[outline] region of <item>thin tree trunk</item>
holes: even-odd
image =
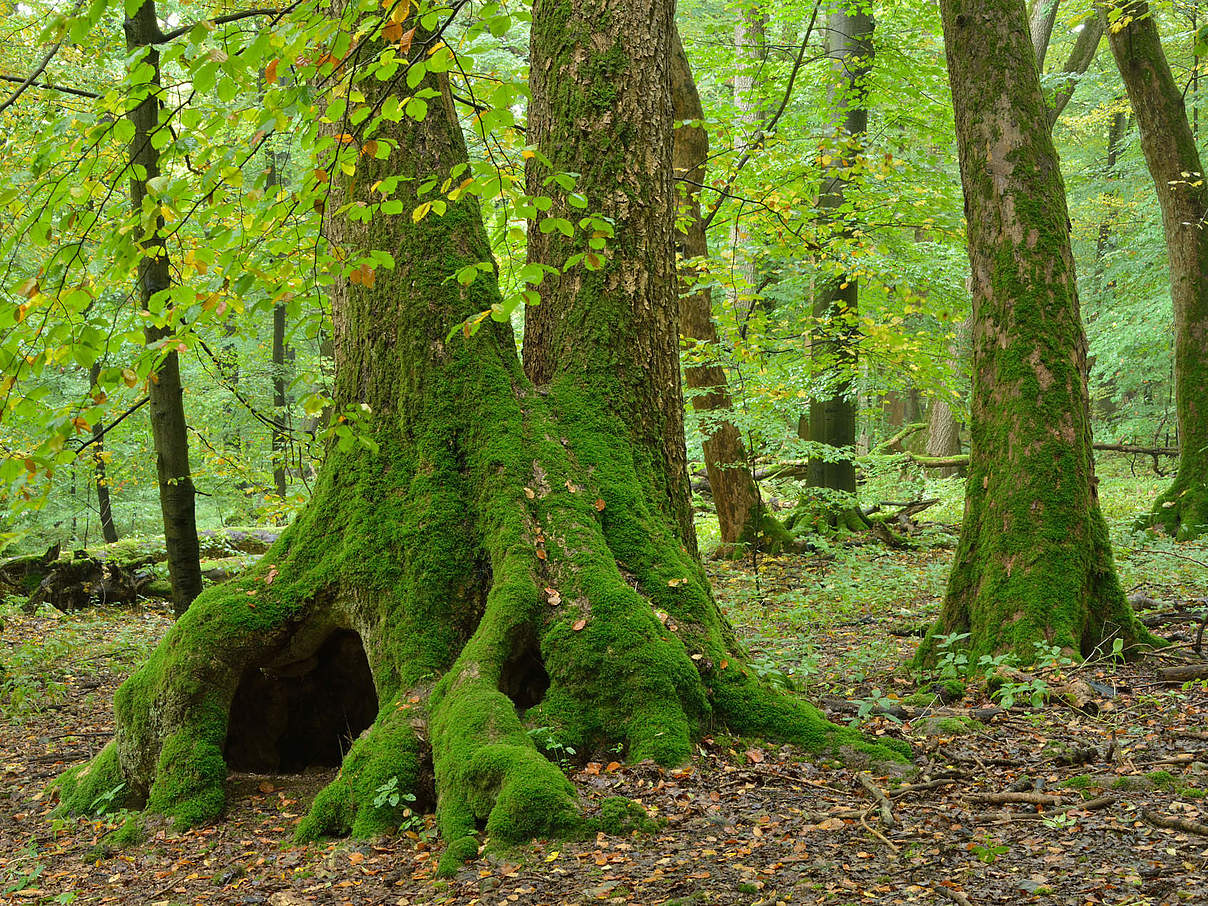
[[[1035,659],[1037,642],[1086,656],[1119,638],[1128,649],[1146,637],[1127,604],[1114,569],[1108,533],[1097,499],[1086,383],[1086,343],[1080,319],[1064,189],[1051,137],[1022,0],[983,0],[972,15],[961,0],[942,0],[941,9],[966,209],[973,302],[973,390],[971,410],[972,445],[961,534],[941,616],[919,651],[920,662],[934,656],[938,633],[968,633],[972,661],[980,654],[1010,651],[1027,663]]]
[[[92,426],[93,441],[91,454],[93,462],[94,477],[97,495],[99,518],[104,540],[108,543],[113,543],[119,540],[112,513],[110,489],[107,477],[107,469],[104,446],[104,424],[99,418]],[[100,378],[101,366],[99,361],[93,363],[90,369],[90,386],[95,389]]]
[[[677,233],[682,259],[679,284],[680,334],[701,344],[701,353],[708,357],[703,363],[685,365],[683,377],[689,389],[695,391],[690,401],[700,420],[705,466],[718,518],[722,543],[721,554],[740,553],[748,544],[773,553],[793,541],[785,529],[764,510],[741,433],[730,418],[732,406],[724,367],[715,360],[719,339],[712,315],[712,294],[708,287],[694,288],[694,280],[684,275],[692,269],[686,262],[709,257],[709,249],[700,206],[700,188],[704,184],[709,153],[708,133],[701,125],[693,125],[705,117],[688,60],[677,33],[673,35],[671,76],[674,116],[673,167],[683,187],[682,213],[688,222],[682,233]]]
[[[288,492],[287,479],[289,436],[283,426],[288,418],[286,391],[286,373],[287,347],[286,340],[287,314],[285,302],[279,302],[273,306],[273,330],[271,354],[273,397],[273,418],[274,424],[270,430],[270,443],[274,488],[277,497],[283,500]],[[272,195],[281,183],[277,154],[269,141],[266,145],[267,163],[265,185],[266,194]]]
[[[166,352],[149,383],[150,417],[156,457],[159,492],[163,520],[174,611],[179,615],[185,611],[203,588],[195,516],[195,495],[189,460],[189,447],[177,351]],[[160,175],[159,153],[152,143],[152,135],[160,126],[159,52],[154,45],[162,39],[153,0],[145,0],[134,14],[123,21],[128,51],[145,51],[141,58],[153,68],[142,99],[127,115],[136,128],[130,146],[131,165],[137,170],[130,183],[132,210],[141,218],[149,181]],[[165,242],[159,232],[163,227],[162,217],[155,217],[155,230],[142,236],[143,257],[138,266],[138,292],[143,307],[148,310],[153,297],[171,288],[170,263]],[[171,327],[148,326],[145,331],[147,345],[153,348],[172,333]]]
[[[960,430],[961,424],[946,397],[937,396],[932,400],[928,423],[928,433],[925,451],[927,457],[950,458],[961,454]],[[954,375],[960,375],[968,358],[969,339],[972,328],[972,316],[968,316],[956,329],[954,337],[949,347],[950,364]],[[963,466],[941,466],[937,471],[941,477],[951,477],[963,473]]]
[[[1072,97],[1081,78],[1085,73],[1096,55],[1104,30],[1102,19],[1097,15],[1092,14],[1084,23],[1067,60],[1063,68],[1063,82],[1054,95],[1049,114],[1049,124],[1051,129]]]
[[[834,458],[810,458],[809,485],[852,493],[856,492],[855,468],[850,453],[838,452],[852,449],[856,441],[856,407],[853,384],[857,361],[858,330],[856,322],[858,303],[858,278],[850,275],[824,277],[813,307],[815,326],[811,336],[810,353],[826,378],[826,393],[810,401],[809,440],[837,448]],[[820,217],[835,221],[839,235],[850,236],[851,228],[844,215],[835,213],[846,201],[846,171],[863,152],[862,139],[867,127],[866,81],[872,65],[874,20],[870,12],[842,7],[831,12],[828,22],[830,33],[828,45],[836,84],[831,93],[831,108],[840,116],[829,175],[825,176],[818,203]]]
[[[761,84],[768,53],[766,29],[768,17],[762,7],[763,0],[755,0],[741,6],[737,11],[738,16],[734,31],[735,67],[733,82],[733,100],[738,113],[738,139],[734,150],[739,154],[750,151],[759,138],[759,131],[766,118]],[[741,217],[744,210],[739,206],[731,233],[731,243],[736,275],[735,297],[739,309],[745,312],[742,321],[743,336],[748,328],[750,319],[758,307],[759,278],[757,256],[749,246],[750,236],[744,229]]]
[[[1140,129],[1142,147],[1162,211],[1169,265],[1174,317],[1175,402],[1180,452],[1179,468],[1173,483],[1159,498],[1152,512],[1141,520],[1144,525],[1158,526],[1182,540],[1208,532],[1208,228],[1208,195],[1201,158],[1190,126],[1182,94],[1169,69],[1153,15],[1145,2],[1121,4],[1120,17],[1109,29],[1109,41]]]

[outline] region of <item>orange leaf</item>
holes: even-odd
[[[361,151],[362,154],[371,157],[376,155],[378,144],[376,140],[368,140],[363,144]]]
[[[260,782],[258,786],[259,790],[264,793],[272,793],[275,789],[274,785],[266,780]]]
[[[542,548],[537,548],[537,555],[538,559],[543,560],[547,560],[547,555],[546,551]]]
[[[353,865],[357,865],[364,861],[365,855],[359,852],[352,852],[347,855],[349,860]]]
[[[600,773],[602,765],[596,762],[589,762],[584,768],[584,773],[591,775],[597,775]]]
[[[605,773],[612,773],[620,770],[622,766],[619,762],[611,761],[605,768]]]
[[[265,67],[265,78],[268,84],[273,85],[277,80],[278,60],[274,59]]]
[[[585,628],[587,620],[583,619],[579,619],[572,625],[572,629],[577,632]]]
[[[388,41],[393,42],[399,41],[402,36],[402,28],[401,23],[391,22],[383,27],[382,32],[383,38]]]
[[[602,499],[597,499],[594,504],[595,507],[598,511],[602,511],[605,507],[605,501]]]
[[[398,41],[398,45],[399,53],[406,54],[409,50],[416,32],[416,28],[412,27],[411,29],[402,35]]]

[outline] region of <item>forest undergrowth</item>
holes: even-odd
[[[171,625],[167,603],[151,600],[137,607],[24,614],[14,599],[0,609],[0,899],[26,903],[267,904],[536,904],[540,903],[775,904],[956,903],[960,906],[1014,903],[1133,906],[1208,902],[1208,680],[1169,680],[1169,668],[1208,664],[1201,642],[1208,603],[1208,542],[1182,544],[1127,528],[1161,490],[1162,481],[1118,461],[1102,464],[1100,490],[1123,583],[1143,617],[1177,614],[1154,626],[1172,645],[1130,665],[1109,657],[1079,665],[1051,649],[1025,674],[1004,663],[968,664],[953,638],[933,671],[921,675],[906,666],[921,633],[937,615],[959,519],[961,482],[904,478],[896,469],[872,476],[862,492],[868,502],[938,497],[902,551],[862,534],[813,539],[811,552],[708,563],[715,592],[752,655],[751,664],[771,685],[800,690],[838,722],[911,742],[916,758],[909,773],[806,760],[797,750],[716,732],[704,740],[692,762],[676,770],[625,762],[620,752],[547,752],[570,776],[591,815],[616,810],[619,796],[638,802],[651,819],[640,831],[576,842],[542,843],[468,864],[451,880],[434,878],[442,844],[429,816],[415,815],[397,837],[296,844],[293,829],[331,773],[230,776],[226,820],[182,833],[148,815],[56,818],[49,780],[96,754],[112,733],[112,693]]]

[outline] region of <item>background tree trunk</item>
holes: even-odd
[[[853,387],[857,358],[858,329],[856,321],[858,302],[858,281],[855,277],[825,275],[813,306],[815,321],[809,352],[827,376],[825,394],[810,401],[809,440],[840,449],[852,449],[856,441],[856,404]],[[867,128],[866,79],[872,65],[874,20],[870,12],[839,7],[830,14],[828,47],[836,84],[831,93],[831,107],[838,119],[833,155],[818,200],[820,218],[836,219],[835,211],[844,204],[848,170],[862,153],[862,137]],[[856,493],[855,467],[850,454],[839,453],[835,459],[811,458],[808,481],[811,486]],[[850,224],[836,225],[840,235],[850,235]]]
[[[972,446],[961,535],[940,619],[920,648],[919,660],[934,656],[937,633],[968,633],[972,656],[1010,650],[1026,663],[1036,658],[1035,643],[1046,643],[1084,656],[1119,637],[1128,648],[1147,636],[1133,616],[1115,574],[1107,528],[1098,506],[1086,386],[1086,343],[1080,319],[1063,184],[1052,142],[1022,0],[985,0],[972,15],[960,0],[942,0],[941,7],[967,216],[973,299],[973,392],[971,410]]]
[[[1120,5],[1120,17],[1109,26],[1109,41],[1140,129],[1142,147],[1161,207],[1169,263],[1174,315],[1174,342],[1175,399],[1180,451],[1179,468],[1173,483],[1159,498],[1152,512],[1140,521],[1143,525],[1158,526],[1179,539],[1189,539],[1208,531],[1208,229],[1208,195],[1201,160],[1189,122],[1181,90],[1171,74],[1152,13],[1144,2]]]
[[[742,437],[729,415],[732,405],[724,367],[715,360],[719,340],[712,316],[712,294],[707,286],[697,289],[692,278],[684,275],[692,269],[686,262],[709,257],[709,249],[700,206],[700,188],[704,184],[709,151],[708,132],[702,127],[684,121],[703,121],[704,113],[686,54],[677,33],[673,35],[671,76],[674,117],[673,168],[683,187],[683,210],[689,221],[684,231],[678,235],[682,260],[680,267],[680,334],[699,343],[708,360],[684,367],[684,381],[695,392],[690,401],[700,420],[704,461],[719,522],[723,553],[739,554],[748,544],[773,553],[793,543],[791,536],[764,508]]]
[[[92,426],[93,441],[91,453],[98,504],[98,511],[103,537],[106,543],[113,543],[119,540],[112,512],[111,497],[107,474],[104,443],[104,423],[98,419]],[[95,392],[100,378],[101,364],[97,360],[90,368],[90,386]]]
[[[1079,81],[1088,69],[1096,54],[1104,31],[1102,19],[1092,12],[1089,18],[1084,22],[1062,72],[1064,80],[1054,94],[1052,105],[1049,114],[1049,123],[1052,128],[1072,97]]]
[[[189,447],[177,350],[167,351],[149,382],[150,418],[156,457],[158,481],[174,613],[182,614],[203,588],[195,516],[195,496],[189,460]],[[152,143],[152,136],[159,128],[160,101],[159,54],[154,45],[162,38],[153,0],[145,0],[134,15],[124,20],[127,47],[131,52],[146,49],[143,59],[153,67],[142,101],[127,114],[136,128],[130,146],[131,165],[142,169],[143,177],[131,177],[131,202],[135,217],[142,217],[148,182],[159,175],[159,153]],[[155,226],[141,237],[144,255],[138,266],[138,290],[143,307],[149,311],[153,297],[171,288],[170,264],[166,244],[159,232],[164,227],[162,216],[151,219]],[[174,333],[169,326],[151,326],[145,329],[146,343],[152,348]]]

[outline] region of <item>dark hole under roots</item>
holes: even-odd
[[[224,756],[230,769],[260,773],[298,773],[309,767],[338,767],[353,740],[375,720],[379,704],[369,665],[359,634],[348,629],[334,631],[312,656],[301,661],[268,669],[255,664],[246,668],[232,701]]]
[[[518,713],[523,716],[526,711],[542,701],[550,685],[550,678],[545,668],[536,644],[530,640],[529,644],[524,644],[505,661],[502,667],[499,686],[500,690],[512,700]]]

